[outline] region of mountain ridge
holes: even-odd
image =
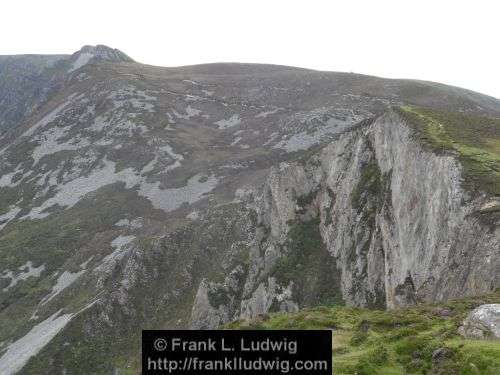
[[[499,258],[500,230],[496,179],[487,185],[481,182],[499,168],[498,151],[499,127],[500,101],[453,88],[340,73],[227,65],[163,68],[128,62],[88,62],[69,72],[81,54],[27,80],[32,71],[12,64],[0,74],[0,124],[8,124],[0,137],[0,369],[9,375],[22,368],[23,373],[109,374],[118,371],[134,373],[128,368],[139,360],[139,332],[145,328],[214,328],[232,321],[277,311],[293,312],[303,308],[329,303],[397,309],[423,301],[432,302],[487,293],[500,287]],[[16,350],[29,339],[33,347],[16,361]],[[50,327],[50,341],[36,333]],[[12,95],[18,80],[26,84]]]

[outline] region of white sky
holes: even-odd
[[[500,0],[476,0],[472,1],[452,0],[365,0],[326,1],[260,0],[87,0],[83,1],[43,0],[3,0],[0,5],[0,54],[41,53],[72,53],[85,44],[103,44],[120,49],[139,62],[156,65],[171,66],[227,61],[282,64],[323,70],[346,71],[396,78],[413,78],[437,81],[467,88],[500,98]]]

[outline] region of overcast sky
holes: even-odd
[[[121,50],[140,62],[154,65],[171,66],[227,61],[282,64],[324,70],[354,72],[393,78],[413,78],[442,82],[471,89],[500,98],[500,1],[494,0],[420,0],[416,1],[392,0],[299,1],[287,0],[146,0],[139,1],[119,0],[90,0],[80,1],[46,0],[8,0],[1,3],[0,37],[0,54],[43,53],[72,53],[85,44],[104,44]]]

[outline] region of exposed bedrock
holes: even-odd
[[[214,327],[236,318],[250,318],[272,311],[293,311],[302,307],[342,302],[355,306],[397,308],[423,301],[440,301],[456,297],[486,293],[499,287],[500,249],[500,233],[497,214],[480,210],[496,198],[480,193],[470,193],[462,187],[461,165],[452,154],[437,154],[428,150],[415,138],[412,130],[398,114],[390,111],[376,119],[362,124],[302,161],[283,163],[272,169],[264,185],[249,195],[247,205],[257,212],[257,223],[246,266],[241,291],[232,280],[237,269],[222,282],[203,281],[196,297],[192,314],[192,326],[198,328]],[[222,302],[224,290],[229,304],[213,306],[207,296],[216,289]]]

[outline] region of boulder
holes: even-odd
[[[500,304],[485,304],[474,309],[464,321],[462,325],[459,329],[459,333],[466,338],[485,339],[489,338],[500,339]]]

